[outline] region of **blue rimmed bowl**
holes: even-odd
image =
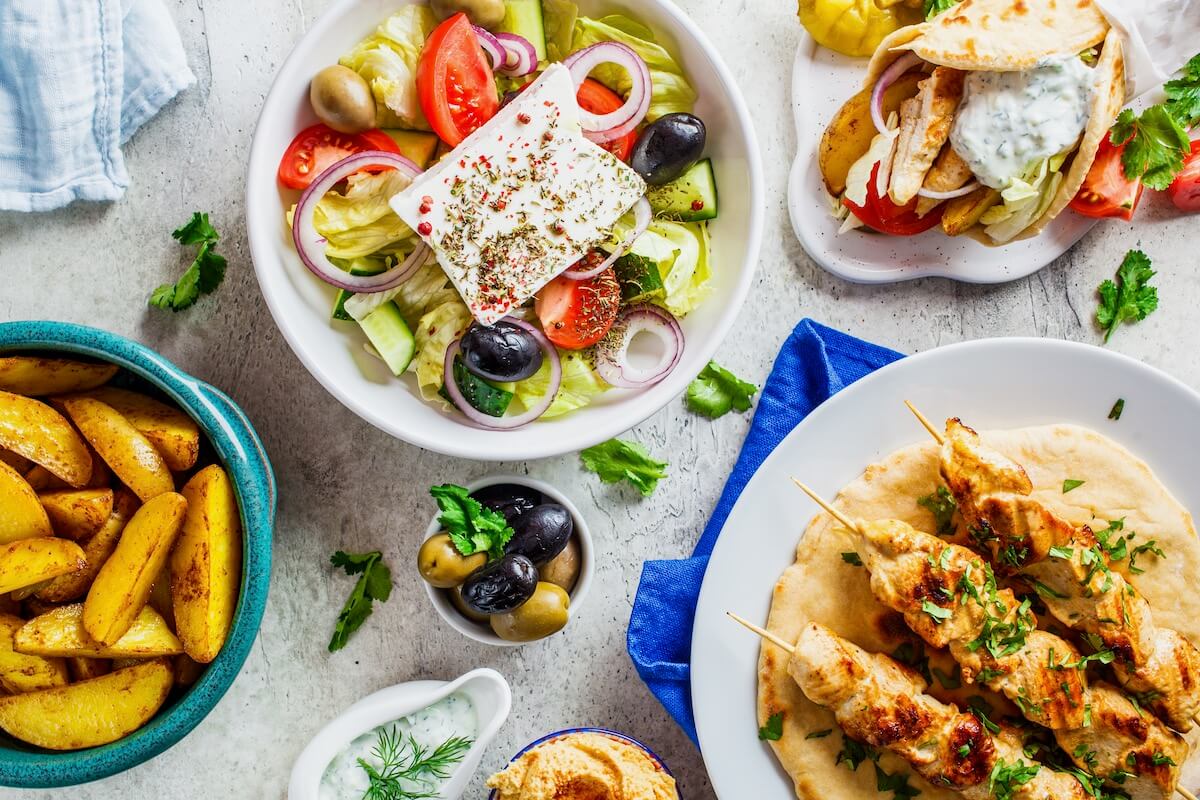
[[[239,504],[243,529],[243,570],[240,597],[231,629],[223,649],[192,687],[172,698],[154,718],[141,729],[111,744],[79,751],[53,752],[30,747],[0,734],[0,786],[44,788],[70,786],[103,778],[139,765],[171,747],[196,727],[223,697],[244,664],[259,629],[268,594],[273,526],[277,495],[275,476],[264,448],[246,414],[223,392],[190,376],[152,350],[129,339],[97,329],[62,322],[38,321],[0,323],[0,355],[29,351],[80,355],[113,363],[161,392],[197,421],[214,455],[230,474]]]
[[[614,730],[600,727],[578,727],[557,731],[546,735],[528,744],[510,759],[510,764],[516,761],[530,751],[543,744],[572,734],[589,733],[601,734],[629,744],[643,753],[664,772],[674,779],[674,774],[662,759],[648,746],[632,737]],[[492,790],[487,800],[496,800],[498,794],[496,790]],[[684,797],[677,784],[680,800]]]

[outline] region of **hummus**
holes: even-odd
[[[486,785],[497,790],[497,800],[678,800],[679,796],[675,781],[664,768],[640,748],[621,739],[599,733],[572,733],[549,741],[532,749],[510,764],[505,770],[490,777]]]

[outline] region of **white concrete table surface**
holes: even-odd
[[[497,668],[512,681],[514,712],[483,764],[483,774],[502,765],[514,750],[544,732],[591,723],[614,727],[646,740],[673,767],[689,800],[714,797],[697,751],[639,681],[625,650],[625,629],[643,560],[689,554],[723,485],[749,424],[749,414],[708,421],[673,403],[629,434],[671,462],[670,475],[650,499],[598,481],[573,456],[495,466],[439,456],[386,437],[329,397],[292,354],[266,311],[253,274],[243,220],[244,172],[257,115],[278,66],[325,5],[324,0],[168,0],[199,82],[138,133],[125,149],[133,183],[123,201],[38,215],[0,214],[0,319],[60,319],[98,326],[140,340],[237,399],[254,421],[274,462],[280,491],[271,592],[261,632],[242,673],[214,712],[186,739],[146,765],[86,787],[48,792],[0,791],[0,797],[108,800],[161,797],[266,800],[283,797],[292,761],[324,721],[363,695],[402,680],[451,677],[483,664]],[[982,336],[1031,335],[1100,342],[1092,319],[1098,282],[1112,276],[1126,249],[1141,246],[1159,269],[1161,309],[1145,322],[1119,330],[1110,345],[1200,387],[1196,226],[1200,217],[1180,217],[1162,197],[1147,197],[1135,224],[1104,223],[1055,264],[1027,279],[996,287],[965,286],[938,279],[871,288],[848,284],[825,274],[807,258],[790,231],[785,204],[786,174],[795,146],[788,75],[800,32],[791,0],[680,0],[729,63],[754,115],[766,169],[767,224],[758,276],[737,326],[716,357],[743,378],[762,383],[787,332],[804,315],[908,353]],[[599,560],[593,593],[566,633],[544,643],[503,651],[471,643],[440,623],[415,573],[414,554],[433,506],[425,491],[434,483],[467,481],[498,470],[526,472],[554,483],[578,502],[595,532]],[[220,291],[180,315],[145,307],[154,286],[177,277],[187,262],[169,234],[195,210],[211,211],[230,270]],[[326,653],[331,626],[354,580],[331,570],[328,556],[339,547],[355,552],[381,548],[397,579],[394,591],[342,652]],[[467,797],[483,797],[481,778]]]

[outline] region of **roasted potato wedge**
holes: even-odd
[[[44,467],[40,465],[33,465],[24,475],[25,479],[37,492],[56,491],[65,490],[74,488],[97,489],[109,488],[113,482],[112,474],[105,463],[89,446],[88,448],[92,461],[92,470],[90,479],[81,487],[74,487],[51,473]]]
[[[189,656],[200,663],[210,663],[219,652],[229,631],[239,595],[242,555],[242,533],[238,506],[232,483],[223,468],[214,464],[195,474],[181,490],[188,503],[183,528],[171,558],[171,584],[176,630]]]
[[[92,459],[84,441],[66,419],[54,409],[42,402],[16,394],[0,391],[0,446],[44,467],[51,473],[73,487],[83,487],[91,477]]]
[[[175,630],[173,600],[171,592],[170,560],[169,558],[155,579],[147,602],[149,606],[153,608],[163,616],[172,630]],[[181,531],[180,537],[186,528],[186,515],[185,517],[185,526]],[[178,548],[178,539],[174,549]]]
[[[143,502],[174,489],[173,478],[158,450],[134,426],[112,407],[96,399],[81,396],[61,399],[62,406],[83,435],[121,482],[130,488]]]
[[[62,537],[78,541],[87,539],[99,531],[111,514],[115,496],[111,489],[85,489],[46,492],[37,497],[50,520],[54,533]]]
[[[56,358],[46,358],[30,356],[0,356],[0,390],[28,396],[41,396],[90,390],[101,386],[113,377],[119,368],[115,365]]]
[[[0,547],[0,592],[11,592],[36,585],[53,578],[73,572],[86,566],[84,551],[77,544],[68,540],[49,537],[38,537],[18,540]]]
[[[89,680],[61,687],[0,698],[0,728],[19,740],[51,750],[71,750],[102,745],[115,741],[136,730],[154,716],[165,701],[173,684],[173,668],[168,660],[153,660]]]
[[[195,684],[204,670],[206,665],[199,663],[184,653],[175,658],[174,665],[176,686],[189,687]]]
[[[967,195],[947,201],[941,222],[944,231],[947,235],[954,236],[964,233],[975,225],[986,211],[1000,201],[1000,195],[998,191],[985,186],[981,186]]]
[[[140,507],[126,526],[114,551],[95,577],[84,604],[83,623],[90,636],[103,644],[113,644],[125,634],[146,605],[155,580],[158,576],[182,527],[187,505],[184,495],[172,492],[157,495]]]
[[[68,672],[74,682],[88,680],[108,674],[112,669],[112,662],[107,659],[103,659],[84,657],[71,657],[66,659]]]
[[[48,585],[37,592],[38,599],[53,603],[74,601],[86,594],[96,575],[115,549],[122,532],[138,507],[138,499],[128,490],[121,488],[115,492],[113,509],[108,519],[98,532],[82,543],[87,565],[81,569],[54,579]]]
[[[19,653],[44,656],[101,658],[146,658],[177,655],[183,651],[182,645],[159,613],[149,606],[144,607],[126,633],[114,643],[107,645],[98,642],[89,635],[83,626],[84,604],[77,603],[54,609],[27,622],[15,633],[13,647]]]
[[[50,519],[33,489],[15,469],[4,462],[0,462],[0,545],[21,539],[53,535]]]
[[[847,174],[851,166],[866,153],[877,132],[870,113],[871,88],[866,88],[849,99],[836,114],[823,134],[818,151],[818,165],[828,192],[836,197],[845,191]],[[916,95],[918,82],[928,76],[921,72],[904,74],[885,90],[881,105],[884,119],[892,112],[897,111],[904,100]]]
[[[16,652],[13,648],[14,633],[24,625],[22,618],[9,614],[0,614],[0,687],[12,694],[34,691],[66,685],[68,678],[66,663],[61,659],[27,655]]]
[[[33,466],[32,462],[20,455],[6,449],[0,448],[0,461],[16,470],[19,473],[23,475],[30,470]]]
[[[106,403],[123,416],[155,446],[172,472],[190,470],[197,461],[200,445],[200,429],[194,421],[180,410],[142,394],[114,387],[103,387],[85,395]]]

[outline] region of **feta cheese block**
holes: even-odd
[[[624,163],[583,136],[574,84],[567,68],[553,63],[538,79],[450,153],[390,200],[391,207],[430,247],[477,321],[490,326],[530,299],[542,286],[610,238],[614,224],[645,194],[646,186],[641,177]]]

